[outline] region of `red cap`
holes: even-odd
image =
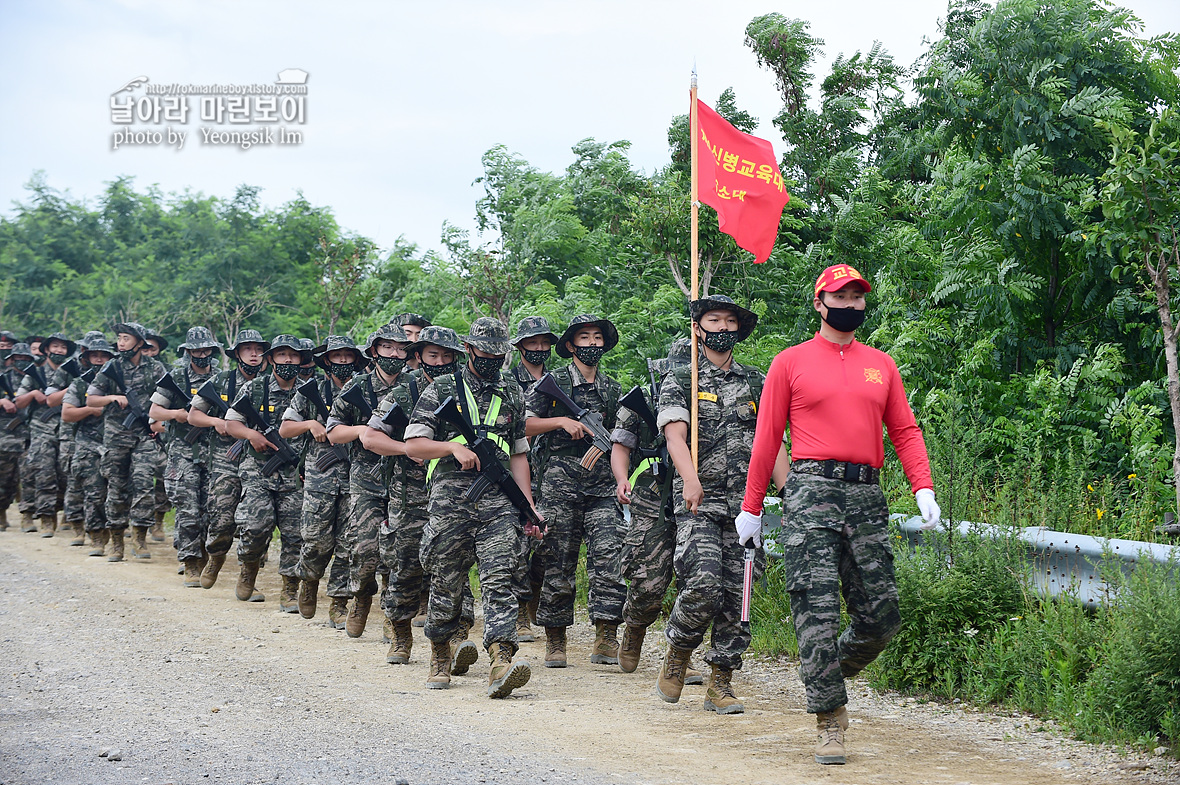
[[[838,264],[826,268],[816,281],[815,290],[816,297],[821,292],[831,292],[839,290],[851,282],[857,282],[862,286],[865,292],[871,292],[871,285],[856,269],[846,264]]]

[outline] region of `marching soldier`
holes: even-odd
[[[297,613],[298,578],[295,573],[301,546],[299,527],[302,504],[302,491],[298,474],[298,456],[276,468],[268,475],[263,471],[277,447],[257,428],[275,426],[290,404],[303,358],[300,339],[283,333],[274,338],[264,356],[270,362],[272,373],[247,382],[226,415],[226,433],[234,438],[247,440],[251,449],[239,465],[243,493],[235,514],[239,535],[238,557],[241,567],[235,594],[240,601],[259,601],[255,586],[260,563],[267,550],[274,530],[278,528],[281,544],[279,569],[282,585],[279,604],[281,612]],[[260,422],[253,422],[238,407],[243,403],[260,415]]]
[[[133,526],[132,553],[136,558],[151,559],[146,542],[147,531],[154,523],[155,468],[159,449],[149,429],[147,412],[143,410],[155,388],[155,381],[166,371],[161,363],[142,354],[147,342],[144,328],[137,322],[115,324],[118,355],[104,367],[87,389],[86,406],[104,408],[104,453],[101,466],[108,483],[106,515],[112,543],[111,561],[122,561],[124,553],[123,534],[128,525]]]
[[[309,619],[315,617],[319,583],[331,562],[326,594],[331,600],[329,623],[335,629],[343,628],[347,613],[349,570],[349,546],[346,536],[350,511],[349,478],[349,459],[340,459],[337,446],[328,442],[326,427],[328,414],[343,386],[364,366],[361,354],[352,338],[345,335],[331,335],[314,352],[314,362],[326,372],[325,378],[316,382],[317,402],[298,391],[282,417],[279,434],[288,439],[310,434],[312,440],[306,455],[303,499],[300,522],[301,548],[295,574],[301,580],[298,597],[298,610],[303,617]]]
[[[57,523],[57,512],[63,509],[66,484],[66,469],[59,453],[60,407],[68,376],[59,368],[76,350],[77,344],[61,333],[54,333],[43,341],[46,361],[43,367],[30,366],[17,391],[15,403],[18,408],[25,409],[30,431],[29,459],[34,476],[35,497],[35,514],[40,520],[42,537],[53,537]]]
[[[208,560],[205,548],[209,527],[208,509],[209,477],[208,455],[209,447],[209,429],[196,430],[188,422],[188,408],[198,389],[207,381],[213,378],[213,353],[222,347],[207,327],[194,325],[187,330],[186,340],[177,349],[187,361],[169,373],[176,392],[157,387],[151,399],[150,415],[153,419],[170,424],[167,430],[168,448],[168,473],[176,507],[175,528],[175,542],[178,560],[184,565],[184,587],[199,588],[201,572]]]
[[[30,438],[27,411],[18,408],[15,403],[16,393],[24,377],[24,369],[36,360],[28,343],[22,341],[14,344],[7,359],[5,372],[9,388],[14,393],[10,402],[20,424],[13,427],[12,434],[20,439],[21,451],[18,466],[19,493],[14,489],[14,494],[19,496],[18,509],[21,514],[21,532],[26,533],[37,533],[37,525],[34,517],[36,500],[35,477],[30,459],[28,447]]]
[[[431,326],[430,321],[421,315],[407,312],[395,316],[391,323],[401,327],[409,342],[416,343],[422,330]],[[418,369],[418,360],[416,356],[408,356],[406,367],[413,371]]]
[[[735,344],[749,337],[757,323],[757,316],[724,296],[711,296],[691,302],[692,335],[705,346],[699,369],[697,430],[699,443],[696,467],[688,444],[691,421],[691,368],[675,367],[662,382],[657,423],[663,431],[675,470],[677,545],[674,557],[677,579],[682,583],[666,628],[668,646],[657,682],[657,695],[671,704],[679,701],[689,658],[712,624],[711,646],[704,656],[712,671],[703,708],[722,714],[737,714],[745,710],[731,688],[732,671],[740,668],[751,634],[740,624],[744,555],[733,521],[741,506],[764,375],[758,370],[732,361]],[[774,477],[780,486],[786,474],[787,459],[780,445]],[[754,571],[759,575],[764,559],[759,551]]]
[[[27,428],[22,414],[11,397],[6,393],[0,399],[0,527],[0,531],[7,530],[7,510],[17,496],[21,479],[21,465],[27,437]],[[12,367],[10,356],[19,348],[27,354],[17,356],[26,364],[32,361],[27,346],[23,347],[15,341],[16,337],[12,332],[4,331],[0,333],[0,353],[3,353],[5,367],[0,372],[10,391],[15,392],[19,386],[21,375]],[[36,528],[32,520],[32,503],[30,498],[28,520],[24,527],[31,525],[34,532]]]
[[[228,434],[223,412],[198,394],[190,402],[188,424],[194,427],[213,428],[217,435],[210,435],[209,470],[209,530],[205,545],[208,561],[201,575],[201,587],[209,589],[214,586],[233,541],[236,529],[235,516],[242,492],[239,468],[242,454],[234,446],[238,441]],[[271,346],[256,329],[244,329],[239,331],[233,344],[228,348],[227,353],[237,367],[218,373],[213,379],[213,386],[225,407],[236,400],[242,388],[260,375],[266,364],[266,353]],[[257,601],[262,601],[262,594],[257,594]]]
[[[59,455],[66,472],[66,485],[64,503],[64,523],[74,530],[75,538],[68,543],[72,546],[84,546],[86,541],[84,498],[84,478],[75,471],[73,457],[76,450],[76,439],[77,423],[64,419],[65,400],[70,397],[69,391],[78,380],[63,370],[50,385],[54,392],[59,388],[67,391],[62,399],[61,425],[59,427]],[[78,364],[83,374],[91,369],[86,350],[92,340],[103,337],[102,333],[97,331],[89,331],[77,342],[78,350],[76,356]],[[85,385],[81,391],[84,398]]]
[[[501,464],[510,472],[526,503],[532,508],[531,490],[524,425],[524,402],[518,383],[500,372],[510,347],[506,327],[496,319],[481,317],[472,324],[470,334],[462,337],[469,359],[458,372],[434,376],[435,381],[422,392],[405,433],[407,455],[428,462],[429,518],[423,533],[420,557],[430,576],[430,600],[425,632],[433,647],[427,688],[447,688],[450,683],[451,650],[450,641],[461,624],[463,593],[473,556],[478,565],[484,616],[484,644],[492,659],[488,690],[489,698],[503,698],[526,683],[532,674],[527,661],[514,659],[517,649],[515,626],[518,605],[511,584],[519,560],[520,536],[541,536],[541,531],[531,524],[521,527],[522,510],[517,509],[499,485],[491,487],[475,502],[462,499],[473,482],[480,477],[477,457],[452,425],[439,419],[437,409],[450,397],[473,426],[498,446]]]
[[[168,465],[168,454],[166,449],[162,449],[157,452],[157,461],[155,469],[155,480],[154,497],[155,501],[154,514],[155,520],[149,531],[151,539],[156,542],[165,541],[164,528],[165,517],[172,504],[168,492],[168,484],[165,479]],[[160,360],[162,352],[168,348],[168,341],[163,337],[145,326],[145,334],[147,338],[147,344],[144,348],[144,356]],[[164,430],[164,423],[154,422],[151,429],[157,434],[157,444],[164,445],[166,441],[160,437]]]
[[[110,537],[106,514],[107,481],[101,470],[104,432],[104,408],[87,405],[87,391],[89,384],[83,377],[72,380],[62,400],[62,423],[75,426],[74,452],[71,458],[71,482],[76,484],[82,494],[84,515],[84,528],[91,538],[91,549],[88,555],[102,557]],[[99,369],[115,358],[115,350],[101,333],[87,335],[80,344],[82,348],[80,359],[88,368]]]
[[[622,518],[608,459],[599,459],[589,470],[580,463],[591,445],[589,428],[576,419],[566,407],[534,386],[527,397],[526,432],[530,437],[548,439],[548,461],[540,481],[542,509],[551,529],[540,547],[544,566],[544,579],[536,621],[545,627],[547,640],[546,667],[566,667],[566,628],[574,622],[576,568],[583,539],[587,546],[587,580],[589,588],[589,616],[597,631],[590,662],[598,664],[618,664],[617,626],[621,623],[626,587],[622,579],[620,561]],[[573,360],[570,365],[552,372],[553,380],[572,402],[583,409],[599,414],[608,433],[613,428],[621,386],[597,367],[603,355],[618,344],[618,333],[611,321],[586,314],[575,317],[557,342],[557,354]]]

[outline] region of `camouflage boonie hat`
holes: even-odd
[[[91,352],[105,352],[114,357],[117,353],[116,348],[108,342],[104,335],[99,334],[98,336],[89,338],[84,344],[84,348],[81,354],[84,355]]]
[[[512,351],[513,346],[509,341],[509,336],[507,328],[501,321],[492,317],[480,317],[472,323],[469,334],[462,336],[461,340],[481,351],[493,355],[505,355]]]
[[[315,348],[315,344],[311,339],[307,338],[300,338],[301,349],[310,352],[314,352]]]
[[[62,332],[55,332],[43,339],[43,346],[47,347],[48,341],[57,340],[66,344],[67,348],[67,355],[73,355],[77,349],[77,343],[69,338]]]
[[[377,340],[388,340],[408,345],[410,342],[408,337],[399,325],[391,323],[382,326],[368,336],[365,343],[361,349],[361,352],[368,357],[374,357],[373,348]]]
[[[515,335],[511,342],[513,346],[519,346],[520,342],[528,338],[540,336],[547,336],[553,345],[558,342],[558,336],[552,332],[550,324],[544,317],[525,317],[518,323]]]
[[[746,339],[752,333],[758,322],[758,317],[750,310],[740,307],[729,297],[722,295],[715,295],[693,301],[689,305],[690,316],[693,322],[699,322],[705,313],[715,310],[729,310],[735,314],[739,322],[738,337],[739,342]]]
[[[269,350],[271,345],[270,342],[266,341],[258,330],[252,329],[243,329],[239,331],[235,340],[227,350],[227,354],[236,360],[237,358],[237,351],[242,344],[247,343],[257,343],[263,345],[265,352]]]
[[[688,337],[681,337],[672,342],[669,346],[667,357],[650,361],[656,373],[662,376],[666,374],[674,368],[689,365],[691,361],[691,343]]]
[[[144,327],[144,333],[146,338],[156,341],[159,345],[159,348],[161,352],[167,349],[169,345],[165,338],[149,328]]]
[[[461,356],[467,356],[457,334],[452,329],[439,326],[429,326],[422,329],[417,342],[409,345],[406,350],[408,355],[420,352],[428,345],[435,345],[455,352]]]
[[[222,344],[216,340],[211,330],[204,326],[194,326],[189,328],[186,334],[186,340],[177,347],[177,351],[181,353],[194,349],[221,348]]]
[[[121,334],[128,334],[133,336],[146,343],[147,337],[145,328],[141,324],[134,322],[127,322],[123,323],[115,323],[113,329],[116,335]]]
[[[554,348],[558,355],[564,358],[572,358],[572,353],[565,347],[566,341],[571,341],[579,329],[588,326],[596,326],[602,331],[604,338],[603,352],[609,351],[617,345],[619,340],[618,332],[613,323],[606,319],[601,319],[591,314],[582,314],[574,318],[560,337]]]
[[[33,359],[33,354],[30,346],[27,342],[21,341],[14,344],[14,345],[9,352],[9,357],[22,356],[27,356],[30,360]]]
[[[11,331],[5,330],[0,330],[0,339],[5,339],[14,344],[20,341],[19,340],[18,336]]]
[[[430,321],[418,314],[406,312],[398,315],[393,318],[390,323],[398,326],[415,325],[421,328],[425,328],[431,326]]]
[[[311,352],[303,349],[300,339],[290,334],[279,334],[270,342],[269,347],[263,354],[268,357],[272,355],[274,351],[280,348],[288,348],[299,352],[301,359],[301,364],[305,364],[311,360]]]
[[[96,339],[101,339],[106,340],[106,336],[103,332],[96,330],[86,331],[83,337],[79,342],[79,344],[88,343]]]
[[[324,344],[313,349],[313,357],[316,365],[323,369],[328,371],[327,353],[338,350],[351,350],[356,358],[354,365],[359,369],[368,365],[364,360],[360,350],[353,339],[346,335],[328,335]]]

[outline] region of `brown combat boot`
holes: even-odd
[[[386,644],[392,644],[394,635],[393,630],[393,622],[387,615],[384,616],[382,632],[382,642]]]
[[[183,586],[189,588],[197,588],[201,587],[201,572],[200,568],[201,562],[201,558],[189,558],[184,561],[184,579]]]
[[[429,591],[421,593],[419,606],[417,612],[412,621],[412,626],[417,627],[424,627],[428,611]]]
[[[113,562],[118,562],[123,561],[125,545],[124,529],[110,529],[109,533],[111,548],[111,552],[108,557],[108,561]]]
[[[567,657],[566,652],[567,644],[565,627],[546,627],[546,654],[544,666],[548,668],[563,668],[567,666]]]
[[[449,689],[450,683],[451,649],[448,641],[437,642],[431,641],[432,651],[430,663],[429,676],[426,683],[427,689]]]
[[[413,646],[413,629],[410,619],[401,621],[392,622],[391,644],[386,657],[386,662],[390,664],[408,664]]]
[[[617,624],[602,622],[596,622],[596,635],[590,659],[591,664],[617,665],[619,661],[618,656],[619,646],[617,638]]]
[[[317,608],[318,591],[319,581],[307,580],[303,580],[300,584],[298,598],[298,610],[301,616],[306,619],[314,618]]]
[[[733,714],[739,714],[744,712],[744,706],[736,697],[732,687],[732,670],[713,664],[710,681],[703,707],[706,711],[713,711],[720,715]]]
[[[637,669],[647,628],[643,626],[626,624],[618,654],[618,662],[621,670],[626,673],[632,673]]]
[[[479,656],[477,646],[468,639],[471,626],[466,620],[460,619],[458,628],[448,643],[453,653],[450,668],[451,675],[466,675],[471,665],[478,661]]]
[[[40,516],[41,523],[40,526],[40,531],[42,538],[53,538],[57,524],[57,517],[55,513],[51,515],[44,515]]]
[[[849,723],[845,706],[841,706],[834,711],[816,713],[817,721],[818,739],[815,754],[816,762],[826,765],[842,765],[846,763],[844,740],[844,735]]]
[[[106,545],[110,538],[110,532],[106,529],[101,529],[90,532],[92,547],[87,556],[96,557],[100,557],[104,555]]]
[[[71,528],[74,534],[74,538],[69,543],[70,546],[79,547],[85,545],[85,532],[83,522],[71,522]]]
[[[260,565],[258,561],[241,562],[239,579],[235,588],[235,596],[241,601],[259,602],[264,601],[264,596],[255,590],[255,585]]]
[[[517,643],[530,642],[534,642],[536,638],[531,626],[526,603],[520,603],[518,610],[518,617],[516,627]]]
[[[671,703],[677,703],[680,698],[684,684],[684,670],[693,650],[688,649],[680,649],[669,644],[657,681],[656,688],[657,693],[662,700]]]
[[[22,512],[21,527],[21,531],[24,533],[33,533],[37,532],[37,525],[34,519],[32,511],[28,512]]]
[[[165,513],[157,511],[155,514],[155,522],[150,528],[150,535],[153,542],[165,542],[164,525],[164,521]]]
[[[693,685],[700,685],[704,683],[704,678],[702,672],[694,667],[691,656],[685,667],[685,673],[684,682],[686,686]]]
[[[500,642],[492,645],[490,653],[492,660],[492,667],[489,674],[488,697],[493,698],[505,698],[515,689],[523,686],[529,681],[531,674],[531,669],[526,660],[513,660],[512,644]]]
[[[344,629],[348,613],[348,597],[332,597],[329,609],[329,625],[334,629]]]
[[[200,583],[202,588],[209,589],[215,585],[220,571],[226,560],[226,554],[210,554],[207,563],[202,571],[200,578]]]
[[[297,598],[299,593],[299,580],[296,576],[280,576],[282,581],[282,587],[280,595],[279,606],[281,612],[290,613],[299,613],[299,607]]]
[[[348,636],[354,638],[360,637],[364,632],[373,601],[373,595],[355,596],[353,604],[348,614],[345,628]]]
[[[151,554],[148,550],[146,539],[148,530],[144,527],[133,527],[132,546],[132,555],[137,559],[147,560],[151,558]]]

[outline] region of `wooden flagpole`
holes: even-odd
[[[698,233],[699,206],[698,197],[698,157],[699,137],[697,91],[697,75],[694,67],[691,78],[690,97],[690,203],[691,245],[691,293],[690,302],[699,299],[699,256]],[[690,317],[691,367],[690,429],[691,439],[690,445],[694,468],[699,468],[698,441],[698,396],[699,388],[698,371],[699,365],[698,342],[694,334]]]

